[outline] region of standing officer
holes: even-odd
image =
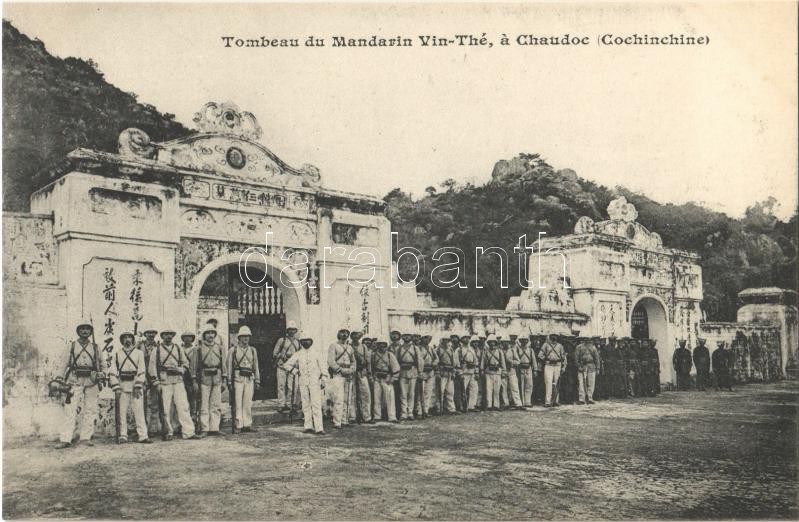
[[[593,342],[586,337],[582,337],[575,351],[575,358],[578,374],[578,393],[577,404],[593,404],[594,389],[596,376],[601,367],[601,360],[600,355]]]
[[[478,378],[478,398],[477,403],[481,410],[485,410],[486,406],[485,397],[485,377],[482,366],[482,360],[486,349],[487,349],[485,336],[479,336],[474,347],[478,360],[477,374]]]
[[[128,433],[127,416],[129,409],[132,409],[137,433],[137,443],[152,443],[148,436],[143,403],[143,390],[146,380],[146,371],[143,353],[134,347],[135,337],[131,332],[123,332],[119,338],[122,347],[115,350],[109,370],[110,387],[115,394],[115,406],[119,407],[119,430],[117,444],[123,444],[128,442],[127,437]]]
[[[413,411],[415,400],[416,383],[423,371],[423,359],[420,355],[416,347],[412,342],[412,334],[406,333],[402,335],[403,344],[397,348],[396,357],[400,367],[400,420],[414,420]]]
[[[692,358],[690,350],[686,348],[686,340],[679,340],[678,347],[674,352],[673,357],[673,366],[677,375],[677,391],[687,391],[690,387],[690,373],[692,366]]]
[[[532,402],[534,376],[534,372],[537,371],[537,359],[532,347],[530,346],[528,337],[523,337],[519,339],[519,346],[517,350],[519,361],[518,365],[520,376],[520,394],[523,407],[532,407]]]
[[[596,373],[595,396],[595,400],[603,400],[608,398],[608,373],[606,357],[607,353],[607,349],[600,336],[592,336],[592,342],[600,357],[600,368],[598,368]]]
[[[711,361],[709,351],[705,344],[706,344],[706,340],[702,338],[698,338],[698,344],[693,351],[693,362],[696,369],[696,380],[697,390],[701,391],[705,391],[705,385],[709,382],[710,366]]]
[[[345,411],[345,406],[349,407],[349,400],[353,391],[353,375],[357,368],[354,352],[347,340],[351,332],[347,329],[340,329],[337,334],[337,341],[329,346],[327,360],[333,388],[333,405],[332,418],[334,428],[341,429],[343,425],[349,425],[349,412]]]
[[[732,384],[732,377],[731,372],[733,363],[731,353],[725,341],[721,340],[717,342],[717,348],[712,355],[712,364],[713,372],[716,378],[716,388],[719,392],[723,387],[729,391],[733,391],[731,386]]]
[[[93,334],[93,325],[83,322],[75,328],[79,339],[71,341],[70,346],[67,366],[62,380],[71,387],[71,396],[64,405],[66,419],[64,427],[60,435],[60,444],[55,447],[60,450],[71,446],[78,416],[78,411],[80,408],[80,438],[75,444],[81,443],[93,447],[91,440],[94,432],[94,423],[98,409],[98,395],[102,388],[105,377],[105,359],[94,342],[89,339]]]
[[[532,403],[539,403],[543,404],[545,401],[545,389],[543,375],[543,365],[539,363],[538,354],[539,354],[544,340],[544,336],[538,335],[534,336],[531,344],[536,363],[536,374],[533,380],[533,396]]]
[[[163,440],[169,441],[174,439],[174,430],[170,413],[174,404],[183,439],[195,439],[194,426],[192,421],[186,396],[183,375],[189,365],[184,352],[180,346],[172,343],[175,333],[173,329],[165,328],[160,333],[162,342],[155,346],[150,356],[148,367],[148,371],[153,393],[161,402],[160,406],[162,414],[163,430]]]
[[[501,374],[505,365],[504,355],[498,347],[498,342],[495,335],[488,335],[487,340],[488,347],[484,352],[482,362],[483,371],[486,379],[486,409],[490,411],[499,411],[500,401]]]
[[[273,350],[272,356],[274,364],[276,368],[277,392],[278,403],[280,406],[279,411],[284,412],[296,407],[297,398],[299,395],[297,392],[296,379],[284,370],[284,364],[292,355],[300,350],[299,342],[296,338],[297,327],[295,321],[287,321],[285,336],[278,340]],[[288,406],[292,396],[295,396],[295,404]]]
[[[161,424],[159,399],[157,398],[158,393],[152,389],[149,372],[148,374],[144,397],[144,404],[149,436],[151,437],[162,432],[163,427]],[[156,340],[157,330],[151,328],[143,331],[144,339],[140,341],[137,346],[143,353],[145,360],[145,365],[149,368],[151,354],[153,353],[158,344]]]
[[[554,407],[559,406],[558,393],[558,382],[561,375],[566,369],[566,355],[563,347],[560,343],[553,340],[552,335],[547,335],[538,356],[539,360],[544,365],[545,401],[544,407]]]
[[[436,372],[438,365],[438,356],[435,350],[430,346],[431,336],[425,335],[420,338],[421,345],[419,351],[422,361],[423,368],[421,374],[421,393],[417,400],[416,414],[422,418],[427,418],[435,395]]]
[[[228,352],[227,363],[227,373],[233,383],[234,401],[236,410],[234,417],[235,423],[232,433],[245,432],[254,432],[258,430],[252,426],[252,402],[254,391],[260,387],[260,378],[257,352],[249,343],[252,336],[251,330],[246,325],[239,328],[237,336],[237,345]]]
[[[198,388],[196,380],[196,350],[195,341],[196,337],[191,331],[185,331],[181,336],[181,346],[188,362],[187,371],[183,375],[185,387],[191,415],[194,422],[198,422],[197,402]]]
[[[439,415],[443,415],[445,409],[450,414],[455,414],[459,413],[456,408],[454,397],[455,393],[454,382],[456,375],[459,371],[460,365],[457,352],[453,346],[452,336],[448,339],[444,339],[438,355],[439,362],[438,366],[439,374]]]
[[[510,340],[502,342],[502,345],[506,364],[505,368],[505,372],[502,377],[503,387],[505,391],[503,394],[503,399],[508,399],[505,404],[506,408],[524,409],[523,408],[519,392],[519,381],[517,373],[519,358],[516,348],[515,335],[511,335]]]
[[[310,351],[313,341],[310,337],[301,337],[299,342],[302,349],[294,353],[283,366],[284,370],[299,374],[298,378],[304,421],[304,433],[314,433],[318,435],[325,435],[322,412],[322,391],[325,387],[327,375],[319,361],[318,356]]]
[[[459,356],[460,368],[464,398],[465,411],[469,412],[473,412],[477,411],[476,407],[478,391],[479,359],[475,351],[478,341],[474,340],[468,335],[465,340],[461,339],[462,344]]]
[[[356,416],[355,420],[357,420],[357,414],[360,413],[360,422],[374,424],[372,417],[370,382],[372,378],[370,360],[370,352],[366,344],[367,338],[362,338],[362,332],[354,331],[350,334],[352,348],[356,361],[355,386],[358,401],[351,401],[351,407]],[[360,409],[356,411],[359,405]]]
[[[373,344],[376,348],[372,353],[370,361],[373,373],[374,385],[373,419],[378,420],[382,420],[382,409],[384,405],[387,412],[387,420],[393,423],[397,423],[394,396],[394,388],[393,383],[399,376],[400,368],[394,353],[387,350],[388,344],[384,341],[377,341]]]
[[[210,436],[221,436],[219,429],[222,411],[222,403],[221,399],[222,387],[227,387],[227,378],[226,351],[221,342],[217,342],[217,329],[209,322],[204,327],[201,340],[196,349],[196,362],[197,380],[199,384],[200,420],[200,437]]]
[[[641,368],[638,362],[638,339],[632,339],[625,337],[622,341],[624,348],[624,367],[627,371],[627,393],[631,398],[641,394],[640,387]]]
[[[657,348],[656,349],[657,340],[649,339],[649,358],[652,371],[653,395],[656,396],[660,393],[660,367],[659,354]]]
[[[401,340],[402,333],[396,330],[390,331],[389,337],[390,341],[388,345],[388,351],[397,356],[399,347],[402,345]],[[393,380],[394,391],[395,409],[396,412],[401,412],[401,405],[400,401],[401,395],[399,377]]]

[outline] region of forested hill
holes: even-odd
[[[734,320],[737,307],[736,293],[747,286],[777,286],[796,289],[797,217],[784,224],[770,213],[772,202],[754,203],[744,219],[736,220],[696,205],[664,205],[620,188],[610,190],[583,179],[570,169],[555,170],[537,155],[523,154],[496,164],[491,181],[481,186],[447,181],[437,188],[429,187],[426,196],[415,200],[397,188],[386,196],[388,214],[403,246],[415,246],[428,256],[441,246],[454,246],[472,254],[476,246],[500,246],[510,252],[522,233],[534,239],[539,231],[552,236],[571,233],[576,220],[584,214],[596,220],[606,219],[605,207],[618,193],[626,196],[638,209],[640,223],[661,235],[666,245],[698,252],[703,257],[705,301],[703,305],[711,320]],[[108,83],[92,60],[53,57],[42,42],[29,38],[3,20],[3,210],[27,211],[31,192],[49,183],[45,169],[61,161],[66,154],[79,146],[115,152],[119,133],[129,127],[140,127],[155,141],[169,140],[192,132],[174,120],[174,114],[160,113],[155,107],[137,102],[136,94],[125,92]],[[429,280],[422,280],[419,290],[431,290],[446,305],[483,308],[503,308],[510,296],[519,294],[517,258],[510,255],[510,289],[500,288],[495,256],[485,256],[478,269],[484,289],[475,289],[473,256],[466,256],[468,289],[444,290],[430,287]]]
[[[520,235],[527,234],[529,244],[536,240],[538,232],[546,232],[548,237],[572,233],[576,220],[584,214],[597,221],[606,219],[607,204],[618,195],[623,195],[636,206],[641,224],[661,235],[664,245],[698,252],[702,257],[704,288],[703,308],[711,320],[736,320],[737,292],[749,286],[774,286],[797,289],[797,215],[788,222],[781,222],[771,214],[774,200],[752,204],[743,219],[734,219],[694,204],[662,204],[619,187],[612,190],[583,179],[570,169],[556,170],[537,154],[521,154],[513,159],[496,162],[491,181],[483,185],[461,184],[449,179],[437,187],[428,187],[426,196],[416,200],[397,188],[385,197],[393,231],[398,232],[399,245],[419,248],[426,257],[427,275],[419,285],[419,290],[430,291],[443,304],[458,307],[503,308],[511,295],[519,295],[518,256],[509,255],[509,288],[502,290],[499,279],[498,257],[491,255],[481,256],[477,266],[478,279],[485,288],[475,288],[475,247],[500,246],[511,255]],[[430,283],[429,274],[435,264],[429,256],[443,246],[460,248],[465,254],[466,269],[462,283],[468,288],[439,289]],[[411,278],[415,267],[400,265],[404,278]]]
[[[95,63],[78,58],[58,58],[48,53],[43,42],[31,39],[17,30],[9,21],[3,21],[3,210],[28,211],[30,193],[50,182],[44,170],[62,159],[69,152],[80,146],[115,152],[119,134],[124,129],[134,126],[141,128],[155,140],[160,141],[186,135],[189,131],[173,119],[174,115],[161,113],[150,105],[138,103],[135,94],[125,92],[107,82]]]

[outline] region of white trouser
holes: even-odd
[[[545,404],[550,405],[552,404],[553,396],[553,391],[556,398],[560,395],[557,390],[556,390],[561,372],[561,364],[547,364],[544,368],[545,396]]]
[[[421,396],[416,398],[416,406],[415,411],[417,415],[427,415],[431,407],[435,393],[435,376],[432,372],[428,373],[426,372],[422,374],[423,379],[421,382]]]
[[[301,395],[296,377],[292,377],[291,373],[287,371],[280,366],[277,366],[277,393],[278,405],[281,407],[291,407],[292,391],[292,384],[294,388],[293,396],[295,409],[299,404]]]
[[[442,372],[440,379],[439,393],[441,397],[440,404],[442,405],[442,409],[451,412],[455,412],[454,393],[454,380],[455,376],[454,372]],[[439,414],[444,412],[440,411]]]
[[[400,377],[400,403],[401,409],[400,416],[401,420],[406,418],[411,419],[413,418],[413,411],[415,400],[415,395],[417,378],[414,376],[410,378],[406,377]]]
[[[533,380],[533,368],[520,368],[521,376],[521,386],[520,393],[523,406],[532,406]]]
[[[466,397],[466,402],[467,410],[472,410],[476,407],[478,395],[478,376],[475,372],[471,374],[467,373],[462,374],[463,390]]]
[[[81,441],[87,441],[92,438],[94,431],[94,423],[97,416],[98,408],[98,400],[99,390],[96,384],[85,386],[82,384],[75,384],[71,388],[73,394],[69,404],[64,404],[64,412],[66,416],[65,424],[60,436],[60,441],[68,443],[72,441],[75,431],[78,414],[78,410],[80,407],[80,427],[79,432]]]
[[[349,417],[353,410],[345,411],[347,407],[346,401],[351,401],[352,394],[354,389],[354,383],[351,378],[348,382],[342,375],[338,374],[331,379],[333,404],[332,413],[332,419],[334,427],[349,423]]]
[[[373,417],[376,421],[382,419],[382,408],[384,404],[387,410],[387,417],[388,421],[395,421],[396,417],[394,393],[394,388],[393,384],[389,378],[380,379],[374,378],[374,394]]]
[[[578,373],[578,400],[587,402],[593,400],[596,372],[593,370],[585,370]]]
[[[248,427],[252,427],[252,403],[254,387],[254,382],[252,377],[237,377],[234,382],[235,404],[235,422],[237,428]]]
[[[185,439],[194,435],[194,425],[191,418],[187,396],[186,395],[185,386],[182,381],[172,384],[161,384],[160,386],[162,403],[164,412],[171,412],[173,405],[181,428],[182,435]],[[166,415],[164,420],[166,433],[168,435],[174,435],[174,427],[172,423],[171,415]]]
[[[487,408],[498,408],[500,404],[500,398],[501,376],[499,373],[485,373],[486,385],[486,400]]]
[[[519,383],[515,369],[512,368],[507,372],[506,376],[502,378],[503,384],[503,400],[505,400],[505,405],[520,406],[522,405],[519,393]]]
[[[201,405],[200,414],[200,431],[206,432],[211,431],[219,431],[222,410],[221,391],[221,384],[200,384]]]
[[[302,408],[304,419],[304,429],[314,430],[316,432],[323,432],[322,399],[321,386],[317,383],[312,385],[300,385],[299,389],[302,397]]]
[[[137,399],[133,397],[133,392],[121,391],[119,399],[120,425],[120,438],[127,440],[128,430],[128,422],[127,415],[129,410],[132,409],[137,434],[140,441],[148,438],[144,409],[143,399],[142,395]]]
[[[367,421],[371,420],[371,392],[368,378],[365,373],[361,377],[354,377],[358,379],[358,398],[360,402],[360,409],[362,421]]]

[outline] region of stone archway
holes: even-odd
[[[633,337],[646,337],[657,341],[660,364],[660,383],[674,383],[673,369],[671,363],[672,351],[669,341],[669,329],[668,316],[665,305],[656,295],[646,295],[639,298],[632,308],[629,320]]]

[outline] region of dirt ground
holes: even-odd
[[[263,427],[259,433],[204,440],[118,446],[99,440],[97,446],[55,451],[52,443],[39,440],[12,444],[4,449],[3,518],[274,519],[600,519],[797,518],[797,384],[786,382],[772,385],[748,385],[731,392],[671,392],[654,399],[603,402],[592,406],[568,406],[553,410],[537,408],[529,412],[496,412],[444,417],[394,425],[384,424],[347,428],[323,437],[303,435],[299,424]]]

